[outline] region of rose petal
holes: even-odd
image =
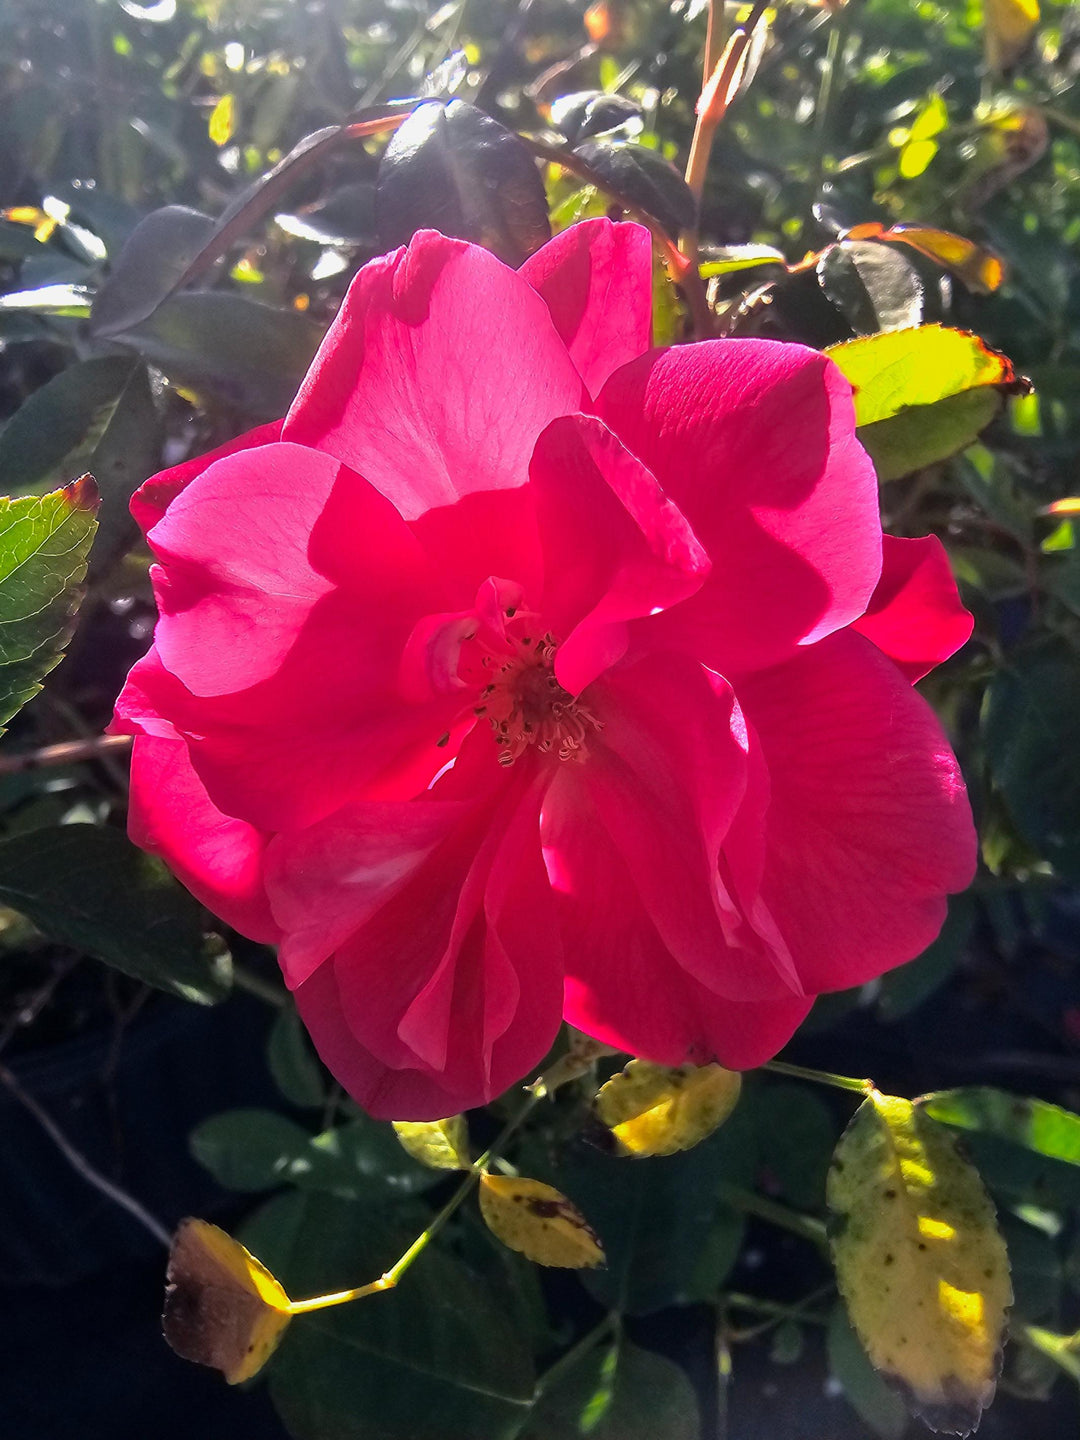
[[[568,227],[525,261],[518,273],[541,294],[548,306],[555,325],[590,394],[596,395],[615,369],[649,350],[652,333],[652,239],[645,227],[596,218]]]
[[[946,549],[935,535],[911,539],[884,535],[882,576],[864,615],[854,622],[853,627],[894,660],[912,684],[957,651],[970,637],[974,624],[972,615],[962,606]]]
[[[561,685],[575,695],[627,651],[630,621],[654,615],[698,590],[709,571],[708,558],[679,511],[664,495],[656,481],[598,419],[574,415],[557,420],[540,437],[529,473],[546,576],[541,608],[545,624],[552,627],[560,641],[555,672]]]
[[[525,484],[532,449],[541,430],[556,416],[582,408],[583,385],[540,297],[524,280],[484,249],[427,231],[416,234],[409,246],[365,265],[354,280],[286,419],[282,437],[325,450],[363,475],[410,520],[476,492],[512,489]]]
[[[602,727],[584,766],[560,769],[544,802],[543,835],[549,871],[566,876],[560,851],[571,829],[593,836],[599,825],[629,870],[640,905],[670,953],[672,966],[678,965],[715,993],[743,1001],[802,993],[786,953],[775,956],[745,921],[738,901],[721,882],[718,861],[747,789],[747,736],[742,716],[726,683],[683,658],[664,654],[611,672],[585,696]]]
[[[757,734],[771,783],[762,896],[786,940],[808,993],[858,985],[916,956],[936,937],[946,914],[946,895],[965,889],[975,874],[976,844],[970,809],[957,762],[933,712],[892,663],[862,637],[850,632],[825,639],[787,664],[743,679],[737,692],[741,706]]]
[[[660,629],[728,677],[788,658],[798,646],[830,633],[863,614],[881,570],[881,545],[877,484],[873,467],[855,437],[850,386],[830,360],[802,346],[759,340],[719,340],[655,351],[613,373],[596,405],[602,418],[651,471],[687,519],[712,560],[711,576],[698,594],[665,617]]]
[[[210,800],[190,762],[186,745],[180,741],[139,735],[132,751],[128,832],[136,845],[161,857],[199,901],[228,924],[250,938],[263,943],[276,943],[281,934],[271,915],[261,875],[267,837],[246,823],[222,814]]]
[[[268,444],[279,439],[283,423],[283,419],[262,425],[207,453],[197,456],[158,473],[146,480],[133,495],[130,504],[131,513],[145,534],[162,518],[171,502],[196,478],[212,464],[221,459],[247,449]]]
[[[772,1057],[787,1041],[810,1008],[810,998],[793,996],[757,1003],[725,998],[706,988],[675,963],[637,896],[635,878],[602,826],[591,829],[573,826],[559,850],[565,873],[553,875],[567,968],[563,1015],[569,1024],[613,1047],[664,1065],[718,1061],[731,1068],[750,1068]]]
[[[338,1078],[372,1115],[399,1119],[430,1119],[487,1102],[536,1064],[550,1046],[558,1027],[563,967],[539,845],[537,780],[524,769],[501,789],[497,804],[475,804],[375,913],[358,905],[359,928],[295,993],[316,1046]],[[355,812],[354,851],[343,832],[339,854],[370,849],[369,824],[362,807]],[[292,881],[284,851],[274,887],[276,906]],[[340,914],[338,898],[326,896],[329,909]]]

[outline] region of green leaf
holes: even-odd
[[[1010,1215],[1002,1217],[1002,1229],[1009,1255],[1015,1295],[1012,1314],[1030,1322],[1057,1321],[1063,1281],[1063,1267],[1054,1242],[1045,1232]]]
[[[991,1087],[973,1086],[931,1093],[919,1101],[920,1107],[935,1120],[963,1130],[991,1134],[1032,1151],[1042,1156],[1080,1167],[1080,1115],[1038,1099],[1017,1096]]]
[[[527,1417],[535,1381],[530,1355],[494,1289],[438,1243],[431,1245],[398,1288],[354,1304],[296,1318],[269,1368],[270,1396],[295,1440],[505,1440],[518,1436]],[[326,1293],[378,1277],[403,1253],[431,1217],[426,1211],[373,1209],[320,1194],[294,1193],[273,1198],[244,1229],[242,1242],[268,1266],[294,1298]]]
[[[21,492],[48,482],[65,482],[93,467],[90,462],[96,440],[133,373],[136,363],[127,356],[88,359],[69,366],[31,394],[0,433],[0,483],[8,492]]]
[[[601,91],[587,90],[561,96],[551,104],[550,121],[571,145],[587,138],[609,133],[641,118],[641,105],[629,96]]]
[[[190,1142],[193,1153],[224,1187],[244,1191],[263,1191],[289,1183],[300,1189],[322,1191],[346,1199],[362,1199],[377,1203],[419,1193],[437,1183],[440,1178],[401,1152],[388,1129],[365,1117],[316,1135],[290,1119],[271,1110],[239,1109],[213,1116],[195,1129]]]
[[[827,1350],[830,1370],[842,1387],[849,1402],[870,1428],[884,1440],[899,1440],[907,1428],[907,1413],[904,1404],[874,1369],[852,1328],[842,1304],[838,1304],[831,1313],[827,1333]]]
[[[824,1207],[826,1178],[839,1127],[827,1104],[806,1085],[785,1082],[763,1084],[747,1101],[758,1140],[761,1164],[778,1186],[780,1198],[799,1210],[820,1212]]]
[[[824,352],[835,361],[853,386],[859,438],[870,453],[881,481],[893,479],[948,457],[969,445],[1002,408],[1005,395],[1023,389],[1009,361],[973,334],[933,324],[868,336],[830,347]]]
[[[178,384],[219,405],[235,408],[255,418],[275,418],[287,410],[323,336],[318,324],[294,310],[275,309],[238,294],[203,291],[178,293],[159,305],[150,317],[115,338],[134,349]]]
[[[212,1004],[227,994],[230,983],[228,960],[203,934],[203,909],[173,880],[159,860],[140,851],[118,830],[84,824],[72,824],[31,831],[0,843],[0,902],[24,914],[49,938],[89,954],[142,981],[197,1003]]]
[[[547,1177],[574,1200],[603,1241],[608,1266],[582,1276],[586,1288],[603,1304],[638,1316],[699,1294],[703,1281],[697,1270],[719,1214],[724,1213],[728,1240],[733,1228],[718,1193],[720,1183],[750,1184],[756,1164],[755,1128],[747,1112],[738,1107],[724,1126],[693,1149],[675,1155],[638,1159],[602,1154],[583,1145],[572,1147]],[[533,1154],[529,1154],[528,1166],[535,1169]]]
[[[137,363],[100,429],[88,467],[95,476],[101,495],[98,533],[90,559],[89,572],[92,581],[106,574],[132,546],[138,537],[138,528],[130,513],[129,503],[136,489],[160,468],[164,429],[155,404],[148,370],[145,364]]]
[[[127,330],[148,318],[170,291],[180,284],[193,260],[199,255],[216,228],[216,222],[210,217],[183,205],[170,205],[151,212],[135,227],[126,240],[109,277],[100,288],[92,306],[89,329],[93,335],[103,337]]]
[[[1065,877],[1080,880],[1080,724],[1080,656],[1064,638],[1053,638],[1038,648],[1018,656],[995,674],[987,692],[983,715],[983,734],[992,777],[1021,836]]]
[[[335,1167],[332,1157],[325,1162],[331,1174],[312,1174],[313,1170],[322,1170],[324,1156],[313,1151],[311,1134],[293,1120],[270,1110],[251,1108],[225,1112],[211,1117],[196,1127],[188,1138],[192,1155],[227,1189],[258,1192],[288,1183],[331,1189]],[[320,1185],[319,1180],[330,1179],[330,1184]]]
[[[70,636],[86,570],[87,557],[96,528],[97,490],[91,477],[85,476],[62,489],[42,497],[0,498],[0,728],[7,723],[22,706],[40,690],[45,676],[55,667]]]
[[[320,1107],[326,1103],[325,1072],[313,1048],[297,1012],[291,1006],[281,1010],[271,1029],[268,1042],[267,1061],[273,1079],[284,1097],[302,1109]]]
[[[520,138],[488,115],[459,99],[446,104],[435,100],[419,105],[390,140],[380,163],[376,189],[376,222],[381,245],[388,249],[408,242],[417,229],[429,227],[485,246],[510,265],[518,266],[550,237],[546,198],[536,162]]]
[[[923,315],[924,287],[914,266],[894,248],[871,241],[844,241],[827,247],[817,265],[818,282],[825,294],[857,334],[872,336],[880,332],[918,325]]]
[[[700,266],[701,278],[706,280],[761,267],[787,268],[786,258],[778,249],[768,246],[746,244],[711,248],[708,253],[708,257]]]
[[[684,1371],[667,1359],[626,1341],[607,1349],[599,1345],[549,1387],[541,1383],[541,1394],[525,1433],[525,1440],[655,1440],[699,1440],[701,1423],[696,1394]]]
[[[596,140],[577,145],[573,153],[588,165],[602,185],[618,197],[655,218],[671,236],[696,224],[697,204],[694,195],[674,166],[655,151],[639,144],[602,140]]]

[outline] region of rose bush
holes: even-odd
[[[828,359],[796,344],[732,339],[650,350],[652,251],[645,229],[595,220],[565,231],[514,273],[483,249],[429,232],[361,269],[286,418],[144,484],[132,506],[156,557],[157,631],[118,702],[115,728],[135,733],[130,830],[220,916],[253,939],[279,944],[282,969],[322,1058],[373,1115],[429,1119],[485,1102],[527,1073],[550,1047],[561,1018],[618,1048],[668,1064],[716,1058],[735,1069],[758,1065],[783,1046],[820,992],[859,984],[917,955],[939,932],[947,894],[966,887],[975,867],[975,835],[959,769],[936,719],[910,683],[959,647],[971,631],[938,541],[882,538],[874,470],[855,437],[850,387]]]

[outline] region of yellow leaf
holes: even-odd
[[[278,1344],[291,1317],[289,1297],[274,1276],[236,1240],[207,1221],[189,1218],[180,1223],[170,1255],[163,1322],[165,1337],[172,1349],[183,1358],[221,1370],[230,1385],[247,1380],[262,1368]]]
[[[714,1064],[698,1067],[665,1068],[642,1060],[632,1060],[625,1069],[606,1083],[596,1096],[595,1107],[600,1120],[612,1131],[623,1153],[639,1157],[666,1155],[691,1148],[717,1129],[733,1111],[740,1095],[741,1075]]]
[[[578,1209],[556,1189],[537,1180],[486,1174],[482,1177],[479,1198],[482,1217],[492,1233],[508,1247],[545,1266],[571,1268],[592,1268],[603,1264],[605,1257],[600,1241]]]
[[[1019,58],[1040,20],[1039,0],[984,0],[984,35],[987,63],[991,69],[1002,71],[1008,68]]]
[[[446,1119],[428,1122],[393,1122],[393,1127],[399,1141],[405,1150],[424,1165],[437,1169],[468,1170],[470,1165],[467,1124],[463,1116],[457,1115]]]
[[[211,113],[208,128],[209,137],[213,144],[219,147],[226,145],[232,137],[235,126],[235,106],[234,97],[229,93],[219,98]]]
[[[860,1108],[838,1143],[829,1177],[830,1240],[838,1283],[853,1325],[873,1364],[901,1393],[911,1409],[935,1429],[962,1435],[970,1434],[994,1394],[1008,1306],[1012,1299],[1007,1255],[992,1204],[975,1169],[960,1156],[948,1134],[908,1101],[873,1091]]]

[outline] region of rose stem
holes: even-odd
[[[471,1167],[465,1179],[432,1221],[388,1271],[374,1281],[352,1289],[292,1302],[289,1307],[290,1313],[297,1314],[347,1303],[396,1286],[400,1279],[475,1189],[483,1175],[505,1145],[548,1091],[538,1086],[530,1091],[514,1116],[509,1120],[490,1147]]]
[[[869,1095],[876,1087],[872,1080],[848,1077],[775,1060],[766,1063],[759,1068],[764,1070],[864,1095]]]

